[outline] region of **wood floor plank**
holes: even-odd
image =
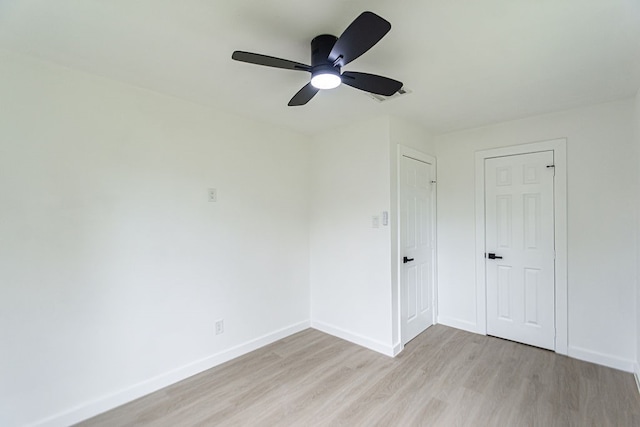
[[[399,356],[393,359],[312,329],[306,330],[81,423],[80,426],[360,426],[640,426],[640,397],[632,374],[557,355],[553,352],[437,325],[430,328],[410,342]]]

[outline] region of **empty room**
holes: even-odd
[[[338,0],[195,1],[7,0],[0,2],[0,426],[479,426],[639,426],[640,418],[640,3],[635,0],[342,1]]]

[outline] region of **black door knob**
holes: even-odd
[[[408,263],[406,262],[414,261],[414,258],[409,258],[405,256],[403,258],[403,263]]]
[[[488,253],[488,258],[491,259],[503,259],[503,257],[502,256],[498,256],[494,253]]]

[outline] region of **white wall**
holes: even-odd
[[[633,98],[554,114],[530,118],[436,137],[436,152],[438,161],[438,273],[439,319],[443,323],[476,331],[476,307],[474,253],[474,217],[474,154],[477,150],[566,137],[568,162],[568,321],[569,355],[630,370],[636,355],[635,333],[636,317],[635,303],[636,265],[635,237],[638,163],[633,138]]]
[[[291,132],[1,51],[0,63],[0,426],[14,426],[49,418],[50,425],[64,425],[167,384],[309,325],[308,138]],[[218,203],[207,202],[207,187],[218,188]],[[225,334],[214,336],[214,321],[224,318]],[[371,210],[381,210],[384,204],[376,200]]]
[[[372,217],[390,209],[389,118],[380,118],[338,129],[334,129],[314,138],[311,150],[312,177],[311,182],[310,271],[312,326],[387,354],[391,353],[392,326],[390,244],[390,226],[372,227]]]
[[[388,355],[394,355],[399,349],[399,319],[397,270],[397,146],[401,144],[430,154],[433,149],[431,136],[420,126],[396,117],[387,116],[333,130],[315,137],[311,152],[312,173],[311,188],[311,280],[311,319],[314,327]],[[382,216],[383,210],[390,213],[390,225],[372,228],[372,216]]]

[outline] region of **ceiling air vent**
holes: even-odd
[[[403,87],[402,88],[392,95],[390,96],[378,95],[380,94],[367,93],[368,96],[375,100],[379,102],[383,102],[407,95],[413,92],[410,89]]]

